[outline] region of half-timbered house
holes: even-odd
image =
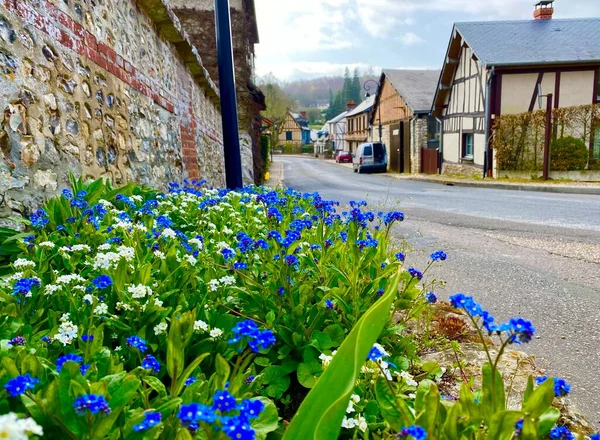
[[[370,119],[372,127],[370,141],[380,141],[385,144],[388,155],[388,167],[390,171],[405,173],[436,172],[437,166],[437,156],[435,152],[431,151],[435,163],[432,170],[424,169],[422,165],[422,149],[436,150],[437,146],[436,137],[437,133],[436,120],[430,117],[431,106],[440,74],[440,70],[403,70],[383,69],[380,79],[379,86]]]
[[[305,112],[299,114],[288,112],[287,117],[281,125],[279,131],[278,141],[280,146],[287,145],[291,145],[295,147],[301,147],[310,144],[311,140],[311,131],[309,127],[307,115]]]
[[[537,109],[539,85],[543,95],[553,93],[553,108],[583,105],[600,102],[600,19],[552,19],[553,11],[552,0],[545,0],[538,3],[534,12],[534,20],[518,21],[498,21],[458,23],[454,25],[435,96],[432,114],[442,120],[441,141],[444,173],[491,174],[495,169],[491,140],[494,119],[504,114],[516,114]]]
[[[349,152],[354,153],[360,144],[368,141],[370,136],[370,118],[375,98],[375,96],[371,96],[367,98],[353,110],[352,110],[346,114],[346,121],[347,131],[346,140],[348,144]]]

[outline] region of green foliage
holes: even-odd
[[[118,189],[101,180],[89,183],[72,179],[73,194],[49,200],[44,207],[46,224],[26,233],[35,236],[26,242],[15,237],[20,253],[0,285],[0,380],[2,384],[27,372],[41,381],[31,391],[5,400],[0,413],[30,414],[43,428],[48,438],[92,438],[129,439],[142,438],[132,430],[150,409],[162,413],[162,423],[144,434],[143,438],[226,438],[219,421],[201,424],[201,429],[192,436],[178,417],[183,405],[194,403],[212,405],[215,393],[226,388],[239,402],[257,398],[264,402],[264,411],[251,424],[259,439],[282,427],[277,411],[288,421],[310,388],[317,388],[326,365],[349,333],[356,339],[365,329],[372,339],[381,332],[380,342],[390,349],[389,374],[399,374],[415,360],[413,338],[401,334],[401,327],[380,319],[373,325],[361,324],[355,333],[350,333],[358,322],[371,322],[372,306],[377,310],[405,309],[422,302],[422,290],[387,246],[393,222],[366,212],[355,218],[333,212],[337,204],[324,201],[317,195],[303,195],[295,192],[253,187],[233,192],[173,185],[170,193],[164,194],[132,184]],[[383,423],[372,386],[353,390],[359,398],[355,408],[362,416],[360,430]],[[89,393],[103,395],[112,412],[79,416],[74,408],[75,399]],[[373,383],[380,374],[378,363],[369,360],[364,369],[357,366],[364,383]],[[65,354],[81,356],[81,362],[66,362],[59,373],[56,362]],[[238,325],[253,321],[256,330],[240,338]],[[364,359],[372,342],[362,342],[353,359]],[[157,372],[143,364],[149,353],[161,364]],[[136,349],[131,340],[133,336],[143,339],[148,349]],[[30,279],[38,281],[21,293],[18,282]],[[264,345],[248,345],[248,340],[260,334]],[[378,302],[378,289],[387,289],[388,295]],[[402,295],[395,297],[398,272]],[[26,342],[9,344],[17,335]],[[109,277],[110,283],[100,284],[99,277]],[[231,249],[233,257],[226,257],[225,249]],[[416,387],[405,384],[406,392]]]
[[[264,171],[265,173],[269,171],[270,165],[271,140],[269,136],[265,135],[261,135],[261,158],[264,165]]]
[[[384,296],[364,314],[340,347],[331,363],[302,404],[287,430],[284,439],[336,439],[339,435],[342,420],[346,412],[350,398],[353,393],[355,382],[371,348],[378,338],[390,316],[390,308],[396,296],[400,278],[397,274],[390,283]]]
[[[557,171],[571,171],[584,170],[588,163],[589,150],[581,139],[577,139],[572,137],[566,137],[554,140],[551,144],[551,169]]]
[[[493,149],[499,170],[537,172],[542,170],[543,164],[543,153],[545,137],[546,113],[544,109],[532,112],[502,115],[494,121]],[[551,134],[553,139],[561,144],[565,143],[560,139],[569,138],[574,138],[588,145],[592,136],[598,130],[600,118],[600,104],[589,105],[552,109],[552,127]],[[552,169],[561,171],[585,169],[588,160],[587,154],[584,162],[583,152],[578,143],[575,144],[577,153],[573,153],[565,146],[559,145],[559,152],[557,158],[558,168],[554,168],[554,147],[551,148],[552,159],[551,164]]]

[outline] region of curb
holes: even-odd
[[[463,181],[455,180],[446,180],[427,178],[403,177],[393,173],[382,173],[377,175],[392,178],[401,181],[409,181],[430,183],[448,186],[455,186],[477,188],[522,191],[568,194],[593,195],[600,195],[600,185],[597,187],[578,187],[546,185],[544,186],[538,185],[516,184],[478,182]],[[347,169],[351,169],[343,164],[339,164],[334,161],[321,160],[321,162],[341,167]]]

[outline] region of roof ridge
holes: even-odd
[[[474,24],[486,24],[509,23],[530,23],[534,22],[539,23],[567,22],[580,21],[600,21],[600,17],[582,17],[580,18],[564,18],[560,19],[554,18],[550,20],[537,20],[533,19],[521,20],[499,20],[477,21],[467,21],[455,22],[455,25]]]

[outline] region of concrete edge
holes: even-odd
[[[600,185],[597,187],[576,187],[548,185],[543,186],[539,185],[516,184],[480,182],[452,180],[433,179],[429,178],[401,177],[392,173],[381,173],[377,175],[392,178],[401,181],[403,180],[438,184],[448,186],[454,186],[478,188],[538,192],[589,195],[600,195]],[[340,164],[334,161],[316,159],[325,163],[349,169],[345,164]]]

